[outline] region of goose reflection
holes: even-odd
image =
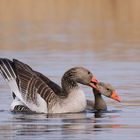
[[[118,124],[114,124],[113,119],[120,116],[116,115],[117,114],[108,115],[108,113],[97,112],[95,113],[84,113],[64,114],[51,114],[47,115],[41,114],[27,114],[18,114],[13,117],[13,125],[10,127],[14,127],[12,129],[16,135],[22,135],[26,136],[33,135],[41,135],[41,137],[46,136],[48,138],[53,136],[54,138],[58,136],[58,135],[62,137],[69,136],[77,137],[77,135],[81,135],[89,133],[91,134],[95,134],[96,131],[108,131],[116,128],[120,128],[122,126]]]

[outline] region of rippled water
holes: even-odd
[[[34,69],[41,72],[59,84],[63,73],[68,69],[75,66],[83,66],[91,70],[100,81],[108,82],[115,86],[115,87],[122,99],[121,104],[110,99],[105,98],[107,103],[109,112],[108,113],[96,114],[92,112],[69,114],[56,114],[52,115],[42,114],[14,114],[10,112],[10,106],[12,99],[9,88],[2,78],[0,76],[0,139],[31,139],[80,139],[88,140],[92,139],[99,140],[125,140],[123,139],[131,140],[140,139],[140,96],[139,92],[140,86],[140,30],[139,12],[140,6],[139,1],[130,1],[124,4],[124,1],[120,1],[110,2],[112,1],[101,2],[97,0],[91,1],[72,1],[68,3],[64,0],[60,0],[60,3],[52,1],[37,3],[31,0],[30,2],[25,1],[19,2],[13,2],[8,5],[4,0],[0,6],[2,11],[0,21],[0,57],[16,58],[28,64]],[[82,86],[82,87],[86,94],[87,98],[94,99],[91,91],[88,87]],[[3,7],[8,7],[9,11],[5,12]]]

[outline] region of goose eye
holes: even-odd
[[[111,90],[107,88],[107,91],[109,91]]]
[[[88,73],[89,74],[90,74],[89,70]]]

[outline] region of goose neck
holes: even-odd
[[[99,91],[95,90],[94,89],[95,103],[95,110],[107,110],[107,106],[103,98],[102,97],[101,93]]]
[[[62,79],[61,83],[63,92],[66,92],[64,93],[68,95],[71,91],[72,90],[78,88],[78,86],[77,82],[73,79],[69,77],[64,76]]]

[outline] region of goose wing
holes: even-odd
[[[38,112],[42,112],[46,113],[48,112],[47,107],[52,98],[57,98],[57,96],[54,91],[57,91],[57,93],[62,89],[54,83],[53,84],[53,89],[49,86],[52,82],[48,78],[37,72],[36,72],[33,70],[27,65],[19,61],[14,59],[13,62],[7,59],[0,59],[0,70],[2,75],[7,81],[12,90],[15,94],[30,110]]]
[[[58,85],[42,74],[36,71],[35,70],[36,75],[43,81],[53,90],[56,95],[64,97],[66,95],[62,92],[62,88]]]

